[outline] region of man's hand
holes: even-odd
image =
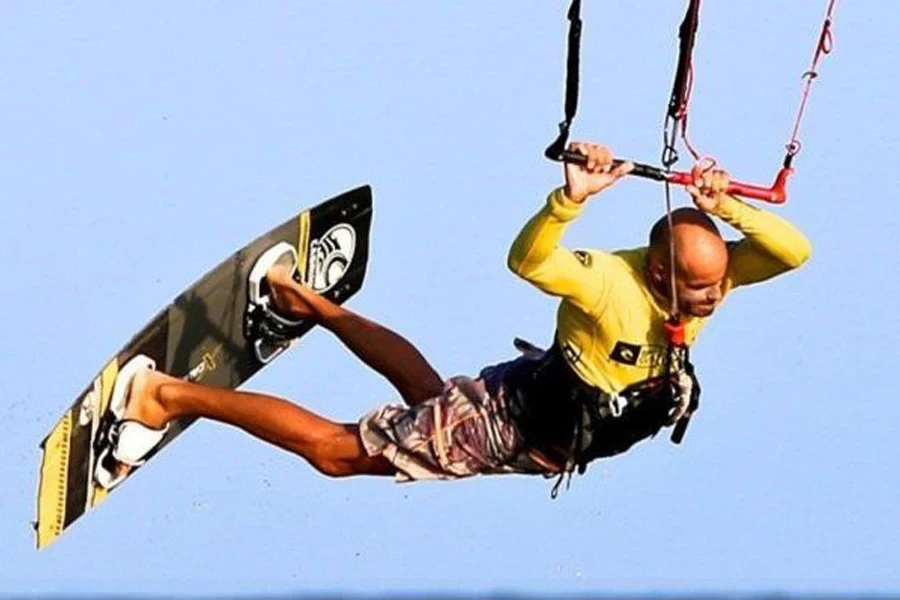
[[[707,213],[714,211],[727,196],[726,191],[730,182],[729,176],[724,170],[711,168],[699,163],[692,168],[693,184],[686,187],[697,207]]]
[[[565,163],[565,196],[576,203],[582,203],[590,196],[604,190],[629,173],[634,167],[633,163],[626,162],[614,167],[612,152],[606,147],[598,145],[572,142],[569,146],[569,150],[579,152],[587,157],[587,162],[584,166],[569,163]]]

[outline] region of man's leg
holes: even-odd
[[[125,417],[157,429],[174,419],[189,417],[204,417],[236,426],[261,439],[302,457],[323,474],[335,477],[355,475],[392,475],[397,471],[384,456],[368,456],[359,438],[357,425],[332,422],[288,401],[266,395],[222,389],[184,381],[159,372],[149,370],[137,374],[133,380]]]
[[[274,268],[267,276],[278,310],[293,318],[312,318],[319,324],[333,333],[361,360],[388,380],[399,392],[407,404],[412,406],[441,393],[444,381],[418,350],[407,340],[398,334],[364,317],[333,303],[309,288],[297,283],[284,268]]]

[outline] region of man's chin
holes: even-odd
[[[711,316],[715,311],[717,305],[712,305],[710,306],[698,306],[691,308],[690,314],[695,317],[704,318]]]

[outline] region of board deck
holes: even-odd
[[[363,185],[300,213],[249,243],[206,274],[161,311],[106,363],[42,442],[42,459],[39,476],[36,531],[38,548],[44,548],[87,511],[101,503],[109,493],[93,478],[97,459],[114,416],[109,409],[114,383],[120,368],[137,355],[145,355],[156,361],[156,368],[171,375],[218,387],[237,388],[268,363],[261,361],[245,328],[248,305],[248,275],[259,256],[279,242],[287,242],[297,249],[299,274],[304,282],[333,301],[342,303],[361,289],[366,272],[372,211],[371,188]],[[192,419],[173,422],[158,449],[170,443],[192,423]],[[300,337],[313,327],[305,323],[299,331]]]

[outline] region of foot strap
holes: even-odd
[[[279,242],[261,254],[252,268],[248,280],[248,303],[244,318],[244,336],[252,345],[258,360],[264,364],[269,362],[289,346],[292,341],[304,333],[308,328],[304,321],[288,319],[276,311],[272,301],[271,292],[266,276],[270,268],[278,263],[287,266],[291,272],[295,272],[298,265],[298,257],[296,249],[288,242]]]
[[[145,463],[149,456],[159,445],[168,431],[169,423],[160,429],[151,428],[135,420],[122,420],[115,425],[110,435],[113,445],[112,456],[119,462],[134,467],[139,466]]]

